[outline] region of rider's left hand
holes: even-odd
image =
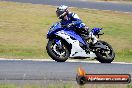
[[[74,25],[74,23],[71,23],[67,25],[68,28]]]

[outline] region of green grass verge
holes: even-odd
[[[55,13],[56,7],[54,6],[43,5],[37,4],[24,3],[8,2],[0,1],[0,58],[49,58],[46,52],[45,48],[47,43],[46,36],[48,29],[54,22],[58,21],[58,20]],[[106,34],[100,38],[106,41],[112,45],[116,53],[116,56],[115,61],[119,61],[132,62],[132,19],[132,13],[127,13],[108,11],[92,10],[88,9],[72,8],[70,8],[70,10],[78,14],[83,21],[91,28],[96,27],[100,27],[104,28],[104,33]]]
[[[41,85],[27,84],[21,85],[7,84],[0,84],[0,88],[120,88],[118,87],[125,88],[132,88],[132,85],[130,84],[86,84],[82,86],[81,86],[77,84],[73,84],[69,83],[71,84],[67,83],[65,84],[61,83],[63,84],[60,83],[59,84],[55,84],[45,85]]]

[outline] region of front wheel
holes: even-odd
[[[110,46],[107,42],[103,41],[98,41],[101,43],[108,48],[106,50],[99,48],[97,48],[95,53],[97,57],[96,59],[100,62],[103,63],[110,63],[114,60],[115,56],[115,53],[111,45]]]
[[[61,49],[59,44],[59,46],[55,43],[55,39],[51,40],[48,41],[46,49],[49,56],[54,60],[58,62],[65,62],[68,58],[70,54],[69,53],[67,46],[64,44],[63,43],[61,40]]]

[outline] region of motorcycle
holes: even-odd
[[[46,49],[49,56],[54,60],[58,62],[64,62],[69,58],[76,58],[81,59],[90,58],[94,58],[100,62],[103,63],[110,63],[114,60],[115,54],[113,49],[111,45],[104,41],[98,40],[96,44],[93,45],[91,40],[92,40],[91,38],[87,39],[83,38],[79,33],[77,33],[73,26],[69,27],[65,27],[59,22],[55,22],[50,28],[47,34],[48,43],[47,44]],[[93,28],[91,31],[94,35],[99,37],[99,36],[104,34],[103,32],[101,35],[100,31],[101,33],[102,28]],[[86,46],[89,46],[90,53],[86,51]]]

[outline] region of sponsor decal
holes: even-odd
[[[78,69],[78,72],[76,76],[76,80],[79,85],[82,85],[88,83],[103,83],[108,84],[115,83],[116,84],[117,83],[119,84],[122,83],[120,84],[125,83],[130,83],[131,81],[131,76],[128,74],[87,74],[84,69],[83,70],[80,66]]]

